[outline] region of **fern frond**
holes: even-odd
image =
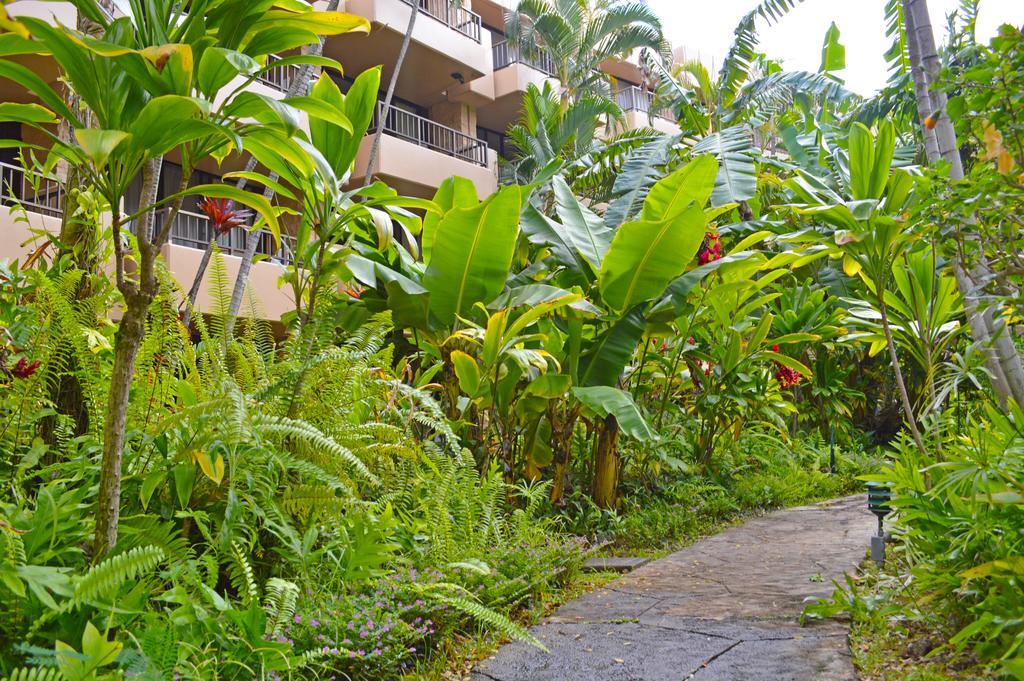
[[[378,480],[362,461],[350,451],[309,423],[281,416],[260,416],[254,417],[258,430],[265,437],[287,438],[291,443],[301,443],[313,450],[318,450],[338,459],[349,469],[366,481],[376,484]]]
[[[37,667],[35,668],[21,668],[13,670],[8,676],[3,677],[2,681],[64,681],[64,677],[57,668],[49,668]]]
[[[265,607],[267,615],[266,635],[275,636],[281,633],[294,614],[299,592],[298,586],[293,582],[278,578],[270,578],[265,585]]]
[[[155,568],[165,557],[164,551],[158,547],[151,546],[133,548],[126,552],[109,557],[89,569],[75,584],[73,602],[80,604],[114,596],[123,586],[138,578],[138,576]]]
[[[236,541],[231,544],[230,556],[231,560],[229,570],[232,585],[247,603],[258,597],[258,589],[250,562],[240,544]]]
[[[424,586],[420,591],[426,596],[453,609],[463,613],[480,623],[488,626],[514,640],[524,641],[545,652],[551,652],[526,629],[506,616],[483,605],[473,597],[471,593],[462,587],[451,583],[437,583]]]

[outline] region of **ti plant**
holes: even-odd
[[[894,271],[920,237],[906,225],[906,216],[918,198],[915,188],[920,180],[904,170],[892,168],[895,146],[895,131],[891,122],[880,124],[876,136],[860,123],[852,125],[848,141],[848,162],[840,165],[842,185],[849,195],[844,196],[831,188],[822,180],[802,171],[786,184],[795,196],[793,210],[818,224],[819,237],[841,261],[848,276],[859,276],[867,283],[878,312],[882,331],[899,391],[905,418],[914,441],[923,452],[925,448],[901,366],[890,320],[888,290],[893,283]]]

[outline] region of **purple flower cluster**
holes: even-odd
[[[362,590],[344,594],[314,595],[308,594],[285,634],[295,639],[297,650],[319,652],[317,663],[326,671],[357,680],[394,678],[413,667],[414,657],[431,648],[439,633],[434,612],[440,610],[421,599],[415,585],[435,583],[441,579],[441,573],[436,571],[421,573],[413,569],[393,574],[365,585]]]

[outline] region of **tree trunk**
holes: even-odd
[[[594,474],[592,488],[593,500],[599,507],[609,509],[614,507],[616,503],[620,463],[618,446],[619,425],[613,415],[608,415],[600,425],[594,457]]]
[[[401,73],[419,12],[418,0],[412,0],[410,16],[393,72],[390,79],[372,143],[364,175],[364,185],[371,185],[379,150],[380,144],[396,87]]]
[[[559,419],[551,417],[556,413],[556,409],[552,407],[549,411],[549,420],[551,424],[553,477],[553,483],[550,494],[550,501],[554,504],[560,503],[564,496],[568,471],[571,462],[573,433],[578,413],[578,407],[574,408],[562,419],[563,423],[558,423]]]
[[[981,303],[973,281],[964,268],[962,263],[956,262],[953,267],[959,289],[964,299],[964,307],[967,316],[972,337],[982,350],[986,359],[985,363],[990,375],[990,379],[1002,407],[1007,407],[1007,399],[1012,395],[1007,377],[1003,370],[998,353],[989,332],[990,324],[985,317],[992,314],[992,310],[982,310]]]
[[[121,479],[122,459],[130,392],[137,356],[145,334],[145,325],[150,301],[140,294],[125,299],[126,309],[117,332],[115,342],[115,355],[103,435],[103,454],[96,517],[94,560],[100,560],[117,542],[121,492]]]
[[[161,243],[151,243],[156,213],[150,209],[139,218],[137,233],[140,256],[137,272],[138,283],[124,279],[124,254],[120,244],[115,243],[115,251],[118,286],[124,298],[125,310],[115,337],[114,358],[111,381],[103,434],[103,451],[98,494],[93,558],[98,561],[117,543],[121,492],[121,472],[127,417],[130,401],[130,392],[137,356],[146,332],[146,321],[149,307],[160,287],[154,273],[155,262]],[[159,186],[162,157],[148,161],[143,170],[140,205],[147,208],[155,202]],[[114,240],[120,239],[120,215],[114,214]]]
[[[926,80],[925,89],[930,97],[930,108],[939,153],[944,160],[950,164],[950,176],[955,180],[963,178],[963,168],[959,152],[955,130],[946,110],[946,94],[936,86],[941,68],[926,0],[904,0],[904,8],[908,31],[913,27],[914,37],[912,41],[908,39],[908,45],[914,45],[919,53],[921,69]],[[920,88],[915,81],[915,92]]]
[[[899,361],[888,318],[886,304],[883,296],[879,294],[878,298],[880,314],[891,362],[908,426],[916,445],[923,454],[928,454],[917,425],[916,419]]]
[[[1007,327],[1000,327],[994,312],[983,308],[977,282],[991,280],[991,270],[983,263],[979,265],[978,277],[969,271],[961,256],[954,265],[959,290],[964,299],[972,336],[984,349],[987,369],[992,377],[992,385],[1001,404],[1006,405],[1010,398],[1024,408],[1024,364]],[[926,0],[903,0],[908,33],[908,45],[917,52],[920,68],[912,70],[919,107],[925,107],[931,112],[939,157],[928,157],[931,163],[940,157],[950,164],[950,177],[954,180],[962,179],[964,174],[954,127],[946,111],[946,94],[935,87],[941,67],[936,48]]]
[[[923,67],[920,48],[917,41],[915,26],[913,15],[904,6],[904,16],[911,73],[927,161],[930,164],[937,162],[941,156],[934,128],[929,126],[927,121],[933,114],[930,96],[928,90],[928,80]]]

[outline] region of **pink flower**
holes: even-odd
[[[698,253],[698,261],[701,266],[717,260],[721,259],[721,247],[720,238],[717,232],[712,231],[705,234],[704,240]]]

